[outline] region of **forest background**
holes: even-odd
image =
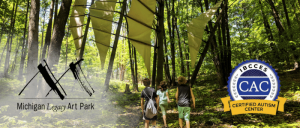
[[[224,0],[212,19],[206,27],[202,42],[195,66],[191,67],[186,24],[216,4],[219,0],[158,0],[153,28],[151,35],[151,76],[148,75],[143,59],[132,44],[124,37],[128,36],[126,19],[118,24],[121,14],[125,17],[130,9],[131,0],[125,3],[118,1],[114,10],[121,12],[124,4],[127,8],[124,13],[114,13],[111,46],[117,49],[110,48],[102,70],[98,50],[94,41],[95,36],[89,18],[89,6],[95,0],[88,0],[83,29],[86,37],[84,51],[78,56],[70,30],[70,16],[75,0],[0,0],[0,74],[1,116],[0,126],[30,126],[37,127],[42,126],[49,127],[66,126],[70,127],[75,126],[81,127],[85,126],[112,127],[133,127],[143,126],[139,109],[139,99],[140,91],[144,88],[140,80],[146,78],[151,78],[153,88],[162,80],[167,81],[171,92],[171,97],[174,98],[177,77],[184,76],[188,79],[196,94],[196,109],[192,113],[192,126],[204,127],[215,126],[299,126],[299,87],[300,83],[298,63],[300,59],[299,49],[300,33],[300,0]],[[25,83],[29,81],[37,70],[37,63],[43,63],[43,59],[47,60],[55,75],[59,76],[68,68],[69,64],[81,58],[85,59],[81,66],[88,80],[98,93],[93,96],[98,98],[85,101],[99,103],[108,102],[98,106],[96,111],[103,114],[95,115],[93,111],[88,112],[94,118],[88,118],[85,112],[69,111],[64,113],[17,111],[15,101],[10,99],[16,99],[18,93]],[[233,116],[228,112],[223,112],[222,105],[220,99],[228,94],[226,88],[228,78],[232,69],[240,63],[251,59],[258,59],[269,63],[279,74],[282,86],[280,95],[288,98],[284,113],[277,113],[277,117],[265,115],[252,114]],[[178,125],[176,113],[177,109],[174,101],[168,111],[170,125],[174,127]],[[71,77],[69,73],[64,80],[66,87],[73,87]],[[75,114],[83,116],[76,118],[63,118]],[[114,63],[110,64],[111,54],[115,52]],[[107,79],[108,66],[112,67],[112,72]],[[40,76],[34,82],[42,84]],[[104,81],[109,78],[109,85]],[[72,91],[82,91],[76,88]],[[130,85],[126,91],[126,84]],[[119,27],[120,33],[116,32]]]

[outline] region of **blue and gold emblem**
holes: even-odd
[[[279,77],[274,69],[268,63],[258,60],[249,60],[241,63],[233,69],[228,80],[228,86],[227,84],[228,89],[229,97],[221,98],[224,105],[224,111],[229,111],[231,107],[231,111],[233,115],[249,113],[256,113],[269,114],[276,115],[277,107],[278,107],[278,111],[283,111],[284,104],[286,100],[286,98],[278,97],[280,89],[280,82]],[[278,101],[280,101],[279,106],[278,105]]]

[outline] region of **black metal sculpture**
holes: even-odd
[[[84,60],[82,59],[74,63],[70,63],[69,67],[70,68],[66,70],[59,79],[56,79],[54,75],[51,71],[45,59],[44,61],[46,66],[41,65],[43,64],[39,64],[38,67],[39,72],[37,72],[34,76],[25,86],[21,91],[19,94],[20,95],[29,84],[36,76],[37,74],[41,73],[46,82],[50,87],[51,88],[47,94],[46,97],[48,96],[51,91],[54,91],[60,98],[62,100],[67,96],[66,92],[60,84],[59,81],[69,70],[71,70],[74,76],[74,77],[85,91],[91,96],[92,96],[92,92],[90,90],[85,84],[85,82],[81,79],[80,70],[84,77],[86,82],[92,90],[94,94],[94,92],[95,92],[87,80],[80,66],[80,62]],[[62,89],[61,90],[59,89],[56,85],[57,83],[60,87]],[[65,95],[62,94],[61,91],[63,91]],[[51,77],[50,75],[51,73]]]

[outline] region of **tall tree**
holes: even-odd
[[[42,14],[43,16],[42,28],[41,26],[42,29],[41,33],[42,33],[41,45],[39,46],[41,47],[40,51],[40,55],[39,60],[40,58],[39,62],[42,62],[44,58],[43,59],[42,54],[43,50],[42,52],[43,48],[42,50],[44,44],[45,47],[46,43],[43,44],[44,40],[44,34],[45,28],[44,30],[45,23],[46,9],[48,7],[45,6],[43,10],[44,10]],[[44,0],[42,4],[45,4],[45,2]]]
[[[136,84],[135,79],[135,73],[134,68],[133,59],[131,51],[131,45],[129,40],[128,39],[128,43],[129,55],[129,59],[130,63],[129,61],[130,65],[131,72],[132,82],[133,86],[135,87],[135,82]],[[135,89],[137,88],[133,88]]]
[[[54,1],[54,0],[51,1],[49,16],[48,24],[46,32],[45,43],[43,47],[42,55],[42,59],[45,59],[46,53],[50,44],[51,38],[52,25],[53,17],[52,19],[53,15]]]
[[[173,23],[175,22],[171,22],[171,20],[174,21],[174,17],[173,14],[174,16],[173,9],[174,11],[174,6],[172,6],[172,11],[170,6],[171,4],[171,1],[167,2],[166,0],[167,15],[167,19],[169,34],[170,45],[171,49],[171,53],[172,67],[172,73],[171,84],[174,85],[175,83],[175,51],[174,36],[174,27]],[[174,5],[174,0],[173,0],[173,4],[172,5]],[[172,19],[171,17],[172,14]],[[166,45],[165,47],[167,47]]]
[[[17,45],[15,49],[15,56],[13,61],[12,66],[10,73],[13,73],[15,71],[16,61],[17,63],[17,58],[19,50],[18,49],[20,45],[21,41],[20,43],[20,39],[17,39],[16,43],[17,41]]]
[[[0,60],[0,64],[1,64],[3,57],[3,55],[8,43],[6,43],[2,51]]]
[[[29,20],[29,24],[28,39],[28,55],[27,70],[26,81],[28,82],[34,75],[37,71],[38,55],[38,41],[39,19],[40,1],[38,0],[31,0],[31,8]],[[38,80],[34,79],[33,78],[32,85],[36,86]]]
[[[53,66],[56,65],[57,65],[59,61],[61,47],[62,43],[65,33],[65,28],[67,20],[69,16],[70,8],[72,1],[73,0],[62,0],[61,6],[58,16],[57,14],[57,19],[53,27],[53,32],[52,37],[49,48],[49,53],[47,59],[48,64],[50,68],[54,68],[54,72],[57,69]]]
[[[174,21],[175,21],[175,26],[177,27],[175,27],[177,34],[178,42],[179,50],[180,64],[180,68],[181,66],[180,70],[183,75],[185,73],[184,62],[183,51],[182,50],[181,41],[180,36],[181,38],[180,33],[180,31],[178,27],[177,20],[177,16]]]
[[[66,52],[65,50],[66,54],[66,58],[65,69],[66,71],[68,67],[68,39],[70,36],[69,29],[70,31],[69,27],[67,33],[66,38],[67,36],[66,41]]]
[[[172,63],[172,86],[175,86],[176,70],[175,69],[175,20],[174,22],[175,18],[175,10],[174,12],[175,8],[174,10],[175,5],[174,7],[175,3],[174,4],[175,0],[172,0],[172,36],[171,47]]]
[[[228,58],[227,53],[228,55],[227,44],[227,40],[226,36],[227,34],[226,30],[227,32],[226,25],[226,18],[225,14],[226,16],[225,11],[222,15],[221,23],[222,33],[222,46],[224,49],[223,48],[224,52],[224,55],[222,59],[223,66],[224,66],[223,70],[226,74],[228,72],[227,67],[226,69],[228,63],[227,62]],[[222,3],[222,8],[224,5],[224,8],[226,8],[224,3],[223,5]]]
[[[131,47],[133,48],[134,62],[134,66],[135,70],[134,69],[135,73],[135,80],[136,84],[135,82],[137,90],[138,91],[139,91],[138,88],[138,76],[137,69],[138,71],[137,64],[138,64],[137,61],[136,52],[136,48],[135,47]]]
[[[275,41],[274,40],[273,35],[268,21],[266,16],[263,10],[263,6],[262,5],[261,0],[259,0],[259,3],[261,7],[261,11],[264,25],[266,32],[268,36],[269,41]],[[275,44],[273,42],[271,43],[271,47],[274,51]]]
[[[187,75],[189,83],[190,84],[191,83],[190,80],[190,62],[188,61],[186,61],[187,69]],[[188,10],[189,4],[188,0],[186,0],[186,13],[187,11],[186,18],[186,22],[187,24],[189,20],[188,16],[189,18],[188,14],[189,15],[188,11],[189,12]],[[186,56],[186,60],[189,60],[189,48],[187,48],[189,46],[186,46],[186,51],[187,51],[186,54],[185,58]],[[185,37],[188,37],[188,33],[186,29],[185,32]]]
[[[166,39],[167,41],[165,31],[164,29],[164,50],[165,48],[164,52],[166,55],[165,54],[164,66],[164,70],[166,79],[169,84],[170,82],[171,84],[172,80],[170,73],[169,64],[169,58],[168,60],[169,56],[167,55],[168,51],[167,45],[166,41],[167,43]]]
[[[227,48],[226,46],[227,53],[227,57],[226,62],[227,60],[226,67],[223,68],[226,68],[226,72],[224,72],[226,82],[225,80],[225,83],[227,86],[226,81],[228,80],[228,76],[229,77],[232,70],[231,63],[231,58],[232,54],[231,51],[230,34],[228,14],[228,0],[226,0],[224,1],[225,5],[225,11],[224,9],[225,17],[226,32],[227,40],[226,44]]]
[[[214,27],[210,30],[210,34],[207,42],[206,43],[204,48],[202,52],[201,53],[201,57],[199,59],[191,77],[190,83],[192,87],[194,83],[195,83],[197,75],[200,69],[206,55],[209,47],[209,45],[213,45],[212,43],[214,35],[211,33],[215,33],[220,22],[220,20],[223,14],[225,8],[224,7],[223,5],[222,10],[216,20]]]
[[[132,83],[134,87],[134,91],[139,91],[138,88],[137,73],[137,64],[135,64],[136,62],[136,53],[134,51],[134,47],[133,47],[131,43],[130,45],[130,41],[128,38],[128,41],[129,55],[130,61],[131,75],[132,79]],[[127,36],[129,32],[128,25],[128,21],[126,16],[125,18],[126,22],[126,26],[127,34]],[[124,13],[127,15],[127,12]]]
[[[3,20],[2,25],[2,27],[0,37],[0,43],[1,45],[1,41],[4,30],[5,27],[6,29],[5,25],[5,21],[7,20],[3,19],[1,20]],[[4,9],[4,14],[3,12],[5,18],[6,16],[6,9]],[[1,5],[0,4],[0,6],[1,6]]]
[[[24,27],[23,32],[24,30],[23,37],[22,51],[21,58],[19,72],[18,79],[21,80],[23,79],[23,73],[24,65],[26,54],[28,44],[28,40],[26,43],[27,24],[28,17],[29,7],[29,0],[27,0],[27,9],[25,19]]]
[[[282,0],[282,2],[284,9],[285,15],[287,22],[287,24],[290,30],[292,30],[292,26],[291,25],[290,20],[286,6],[285,0]],[[293,35],[291,32],[291,39],[293,39]]]
[[[58,13],[57,15],[58,11],[57,13],[58,9],[58,0],[55,0],[55,6],[54,19],[54,25],[57,19],[57,17]]]
[[[212,53],[214,57],[213,60],[215,66],[217,70],[218,81],[220,86],[220,87],[226,85],[226,81],[224,73],[224,67],[222,67],[222,64],[221,64],[219,55],[217,51],[218,47],[217,46],[216,40],[215,33],[212,33],[216,31],[214,30],[213,32],[213,28],[212,23],[213,22],[209,21],[208,24],[210,31],[210,35],[214,36],[211,38],[213,38],[210,43]],[[209,7],[208,0],[204,0],[205,2],[206,11],[210,10],[209,9]],[[223,14],[224,18],[226,17]],[[225,38],[226,40],[226,37]]]
[[[158,0],[158,18],[157,16],[158,20],[158,28],[157,26],[158,30],[157,35],[158,40],[157,44],[158,48],[157,67],[157,73],[156,82],[156,86],[160,85],[159,84],[163,79],[163,74],[164,58],[163,44],[164,32],[164,0]]]
[[[109,63],[109,65],[106,76],[105,83],[106,88],[105,91],[107,92],[109,88],[110,77],[112,73],[112,70],[115,57],[116,53],[117,45],[120,34],[120,32],[122,24],[124,13],[125,12],[127,3],[125,2],[128,0],[123,0],[123,5],[121,11],[119,20],[118,25],[116,32],[115,38],[112,51]]]
[[[157,63],[157,35],[155,38],[154,53],[153,61],[153,65],[152,68],[153,66],[152,73],[152,87],[155,88],[156,71],[158,71],[156,69],[157,65],[156,67]]]
[[[271,7],[273,13],[272,13],[275,20],[275,23],[279,31],[279,34],[282,35],[284,31],[284,28],[280,20],[279,14],[278,13],[272,0],[267,0],[269,4]]]
[[[4,73],[5,76],[8,76],[9,69],[10,57],[12,46],[12,40],[14,36],[14,27],[16,16],[16,15],[18,8],[18,0],[17,0],[14,7],[13,8],[12,14],[10,28],[11,26],[10,31],[10,33],[8,39],[7,38],[7,43],[6,56],[5,62]]]
[[[292,44],[291,46],[290,46],[293,52],[294,60],[295,60],[294,64],[295,62],[294,66],[294,70],[295,69],[299,70],[298,65],[299,64],[298,61],[299,56],[297,55],[296,50],[296,46]],[[286,6],[285,0],[282,0],[283,5],[286,18],[288,27],[289,27],[289,30],[292,31],[292,27],[290,21],[290,20]],[[289,36],[290,34],[290,39],[293,40],[293,34],[292,32],[288,32]]]

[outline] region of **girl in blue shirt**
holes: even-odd
[[[168,103],[172,102],[169,99],[168,91],[166,82],[165,81],[161,81],[160,84],[160,88],[161,89],[157,90],[157,92],[159,103],[158,109],[160,106],[163,115],[164,125],[165,128],[168,128],[168,126],[166,122],[166,110],[168,106]]]

